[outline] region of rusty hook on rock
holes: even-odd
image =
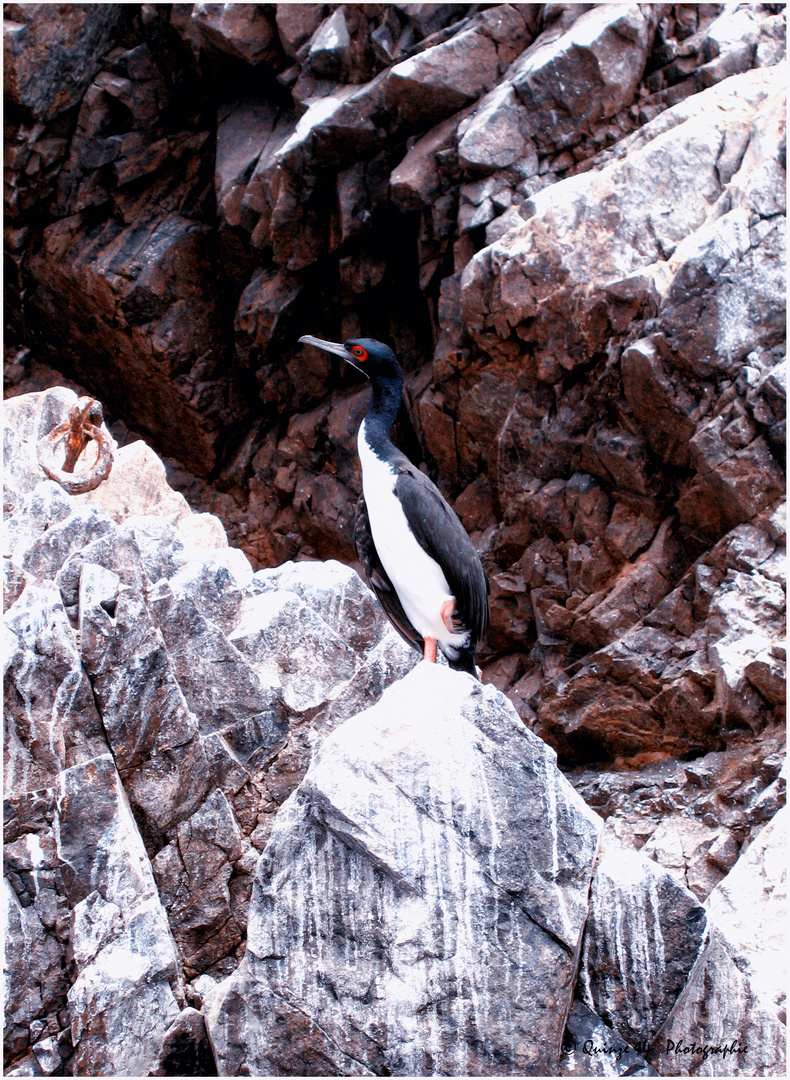
[[[71,495],[81,494],[94,489],[110,475],[113,463],[110,439],[107,433],[102,430],[103,416],[102,405],[96,400],[84,395],[70,409],[68,419],[55,427],[37,443],[37,454],[39,463],[47,476],[59,484]],[[96,441],[98,448],[98,458],[92,470],[74,476],[74,469],[80,456],[91,440]],[[65,437],[66,443],[65,457],[62,469],[55,464],[54,452],[56,445]]]

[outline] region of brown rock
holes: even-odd
[[[585,469],[610,485],[623,491],[643,495],[651,494],[656,485],[653,479],[654,472],[647,454],[644,437],[619,429],[612,429],[596,425],[585,441],[582,453],[582,463]]]
[[[301,283],[298,278],[284,271],[275,269],[257,269],[240,299],[235,321],[238,344],[238,353],[243,363],[258,368],[266,358],[271,343],[278,333],[283,334],[285,317],[301,291]]]
[[[606,644],[649,613],[667,593],[677,579],[682,559],[682,552],[672,530],[672,523],[668,520],[662,524],[650,548],[633,563],[626,564],[609,587],[606,596],[594,595],[577,608],[577,617],[573,630],[573,639],[581,644],[599,646]]]
[[[343,7],[338,7],[329,17],[325,19],[311,37],[305,61],[305,68],[309,73],[318,77],[337,81],[343,76],[348,75],[351,64],[351,40]]]
[[[462,491],[455,501],[454,509],[468,533],[472,533],[483,530],[494,522],[492,498],[489,482],[487,476],[481,476]]]
[[[429,206],[440,193],[442,186],[442,175],[437,157],[438,152],[447,151],[454,147],[460,117],[456,115],[444,121],[417,140],[390,176],[390,196],[399,209],[407,211]]]
[[[652,540],[656,530],[656,522],[652,517],[639,512],[618,501],[615,506],[604,536],[606,545],[618,559],[624,560],[629,559],[648,544]]]
[[[658,6],[646,9],[635,3],[624,8],[608,9],[597,7],[581,14],[563,34],[558,35],[561,23],[547,29],[519,62],[510,76],[516,94],[527,114],[530,134],[534,133],[542,149],[563,148],[574,141],[575,131],[616,113],[632,100],[651,47],[655,27],[664,9]]]
[[[90,368],[96,372],[95,389],[106,405],[116,401],[140,431],[162,432],[161,446],[199,473],[209,473],[215,462],[214,444],[225,406],[227,390],[217,377],[224,346],[219,335],[216,299],[205,288],[212,269],[205,228],[174,213],[143,228],[120,229],[110,222],[89,239],[84,234],[75,242],[81,220],[71,217],[46,228],[43,248],[30,267],[38,282],[36,304],[42,318],[63,329],[58,351],[62,362],[67,354],[76,373],[84,375],[87,358],[101,353],[106,362]],[[71,298],[88,292],[95,301],[93,328],[71,317]],[[123,386],[135,370],[147,391],[128,400]],[[134,277],[118,274],[119,259]]]
[[[750,520],[779,497],[784,488],[784,478],[762,435],[741,450],[717,442],[726,457],[691,480],[684,488],[678,500],[678,509],[682,524],[698,536],[711,541],[742,522]]]
[[[98,5],[90,9],[73,9],[67,6],[11,4],[4,11],[4,92],[12,102],[29,110],[37,119],[48,120],[78,103],[121,29],[124,18],[124,10],[113,4]]]
[[[393,67],[388,84],[389,98],[405,122],[425,122],[430,119],[435,123],[468,104],[493,86],[509,63],[530,38],[530,32],[517,6],[503,4],[478,16],[471,27],[462,31],[448,41],[434,46]]]
[[[318,28],[324,18],[326,6],[322,4],[286,4],[276,5],[276,23],[281,43],[286,52],[294,60],[298,51]]]
[[[637,690],[627,686],[618,686],[593,675],[582,674],[575,676],[559,695],[544,701],[540,708],[537,732],[557,747],[563,756],[573,761],[582,756],[594,760],[612,759],[620,755],[631,757],[652,749],[661,741],[662,722],[648,702]]]
[[[222,220],[231,227],[238,226],[242,220],[241,205],[255,165],[271,137],[277,118],[277,111],[275,106],[251,100],[224,107],[218,115],[217,145],[215,168],[215,186],[218,212]]]
[[[629,347],[623,354],[621,361],[624,392],[653,451],[666,462],[681,468],[688,468],[689,458],[688,443],[694,433],[694,425],[688,414],[691,410],[691,398],[682,386],[673,386],[656,344],[648,338]]]
[[[229,7],[223,4],[193,5],[188,17],[193,26],[186,32],[188,40],[197,41],[233,58],[242,60],[253,67],[274,58],[276,51],[271,48],[274,30],[270,17],[261,5],[254,4]]]

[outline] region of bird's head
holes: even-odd
[[[394,352],[386,345],[376,340],[368,338],[351,339],[342,344],[330,342],[308,335],[299,338],[300,343],[308,344],[339,356],[374,381],[396,380],[402,384],[403,374]]]

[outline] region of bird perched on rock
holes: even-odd
[[[370,338],[353,339],[341,344],[306,335],[298,340],[339,356],[369,378],[373,389],[369,406],[358,432],[358,450],[362,468],[363,491],[356,508],[355,546],[369,584],[396,630],[429,661],[435,662],[437,645],[452,667],[476,675],[474,657],[477,643],[486,635],[489,625],[488,583],[479,558],[460,521],[431,480],[418,470],[391,441],[391,430],[401,401],[404,382],[403,372],[391,348]]]

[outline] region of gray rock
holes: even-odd
[[[726,938],[731,947],[746,959],[739,964],[741,971],[748,974],[754,991],[762,1000],[773,1003],[777,1016],[783,1020],[785,1005],[785,980],[786,958],[776,951],[776,930],[784,921],[786,910],[786,870],[782,861],[782,852],[786,837],[787,809],[781,809],[761,831],[727,876],[711,894],[706,903],[710,921]]]
[[[4,1051],[16,1057],[30,1044],[29,1031],[36,1019],[63,1008],[68,982],[64,969],[64,946],[42,923],[37,905],[29,894],[18,895],[11,882],[10,873],[4,879],[6,986],[4,1017]],[[32,834],[30,848],[36,855],[34,870],[38,871],[41,860],[37,834]]]
[[[784,856],[787,811],[783,809],[761,833],[707,902],[711,925],[710,935],[669,1018],[657,1036],[651,1060],[662,1074],[681,1071],[683,1075],[760,1075],[782,1074],[786,1060],[785,954],[777,948],[786,920],[786,869]]]
[[[599,853],[590,894],[590,910],[586,927],[579,976],[580,996],[585,1004],[615,1030],[611,1033],[645,1052],[671,1011],[698,956],[708,927],[705,911],[693,894],[679,885],[673,875],[639,853],[621,847],[611,831],[607,830]]]
[[[503,82],[484,98],[471,118],[459,129],[458,158],[468,167],[490,172],[528,158],[534,139],[543,155],[578,142],[580,127],[597,123],[624,108],[633,98],[650,50],[655,28],[664,7],[632,4],[615,8],[596,6],[590,11],[582,11],[569,27],[561,21],[552,23],[510,67]]]
[[[66,518],[53,525],[27,548],[22,559],[23,569],[40,581],[54,580],[68,556],[86,546],[112,530],[113,524],[109,516],[98,510],[92,508],[87,510],[77,509]]]
[[[283,699],[289,708],[300,713],[315,707],[325,701],[353,676],[356,667],[353,650],[292,592],[281,591],[274,593],[261,593],[245,600],[241,620],[230,636],[231,643],[245,656],[260,679],[265,683],[282,686]],[[305,674],[312,666],[312,675],[308,679]]]
[[[156,1062],[164,1033],[180,1009],[173,989],[180,995],[178,957],[142,841],[110,754],[60,773],[56,838],[68,896],[74,908],[71,948],[79,973],[68,995],[76,1067],[84,1074],[108,1073],[143,1076]]]
[[[4,782],[8,793],[30,792],[51,786],[61,770],[106,752],[107,743],[88,679],[82,665],[78,647],[58,591],[29,584],[5,615],[6,644],[5,649],[4,706],[5,725]]]
[[[563,1043],[561,1060],[558,1075],[586,1077],[596,1076],[657,1076],[658,1074],[631,1045],[585,1005],[576,998],[569,1014]]]
[[[230,804],[221,789],[215,789],[192,816],[179,824],[174,841],[159,852],[153,861],[153,871],[175,940],[179,948],[186,977],[194,977],[237,947],[244,937],[243,919],[232,908],[228,882],[242,853],[242,837]]]
[[[210,1076],[217,1075],[212,1051],[208,1040],[203,1016],[196,1009],[188,1007],[181,1012],[168,1030],[164,1038],[158,1064],[150,1074],[154,1076]]]
[[[599,828],[598,819],[573,795],[554,765],[553,753],[521,727],[501,694],[440,666],[420,665],[374,708],[345,723],[324,741],[299,789],[281,811],[254,883],[245,966],[216,990],[207,1011],[208,1030],[221,1072],[271,1072],[321,1061],[323,1071],[421,1073],[427,1070],[502,1074],[501,1070],[552,1072],[558,1065],[564,1015],[570,1006],[574,961],[586,912],[586,897]],[[354,881],[352,890],[336,892],[335,880]]]
[[[202,735],[220,731],[245,761],[253,751],[264,760],[273,755],[284,741],[286,726],[280,691],[262,684],[245,658],[228,640],[217,626],[205,619],[192,598],[175,596],[167,583],[161,582],[148,596],[148,606],[162,635],[172,670],[189,709],[196,718]],[[254,748],[242,747],[243,733],[253,725],[257,733]]]
[[[68,517],[74,508],[71,498],[59,484],[49,480],[42,480],[27,497],[17,513],[4,523],[4,542],[6,554],[13,559],[13,551],[18,548],[22,552],[36,539],[49,528]]]
[[[354,649],[367,649],[378,643],[387,631],[389,624],[374,595],[354,570],[334,560],[323,562],[286,563],[274,569],[260,571],[254,576],[253,592],[293,591],[335,632]]]

